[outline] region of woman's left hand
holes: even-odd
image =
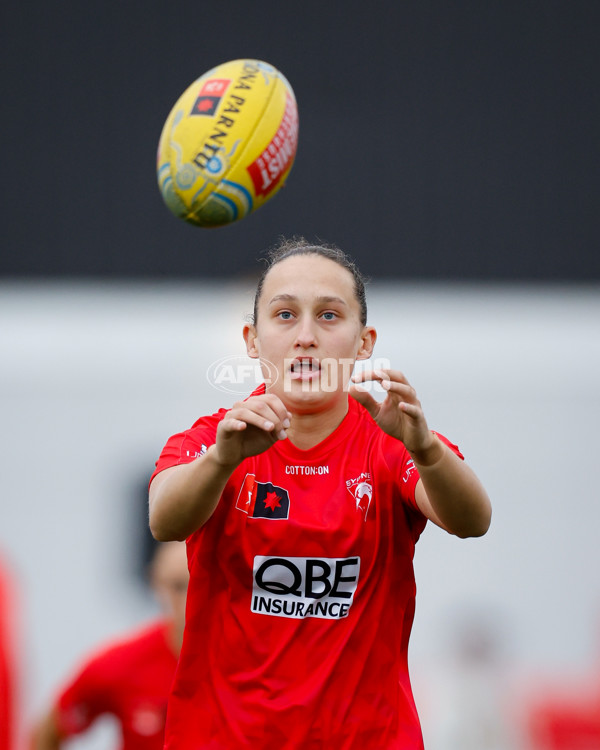
[[[415,390],[410,384],[404,374],[398,371],[386,369],[380,370],[366,371],[353,375],[349,391],[350,395],[364,406],[382,430],[404,443],[409,452],[419,454],[426,453],[435,443],[435,438],[429,429],[419,400]],[[379,402],[368,392],[356,385],[368,381],[377,381],[387,393],[383,402]]]

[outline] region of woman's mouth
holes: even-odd
[[[319,361],[311,357],[299,357],[292,360],[289,370],[290,379],[309,380],[319,376],[321,370]]]

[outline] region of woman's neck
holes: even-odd
[[[171,619],[167,622],[166,639],[169,647],[178,659],[180,653],[183,639],[183,623],[178,623]]]
[[[321,412],[311,413],[294,413],[291,421],[291,425],[288,431],[288,437],[294,446],[301,450],[309,450],[324,440],[338,428],[348,412],[348,403],[346,399],[333,409],[329,410],[325,413]]]

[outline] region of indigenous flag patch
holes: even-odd
[[[252,517],[281,520],[289,517],[290,501],[288,491],[269,482],[261,482],[257,481],[254,474],[246,474],[236,501],[236,508]]]
[[[213,116],[215,113],[231,81],[230,79],[210,79],[204,83],[195,101],[190,115],[198,115]]]

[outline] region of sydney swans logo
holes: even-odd
[[[370,474],[369,472],[362,472],[357,478],[346,481],[346,486],[351,495],[354,497],[357,511],[363,513],[363,520],[366,521],[367,515],[372,499],[373,491]]]

